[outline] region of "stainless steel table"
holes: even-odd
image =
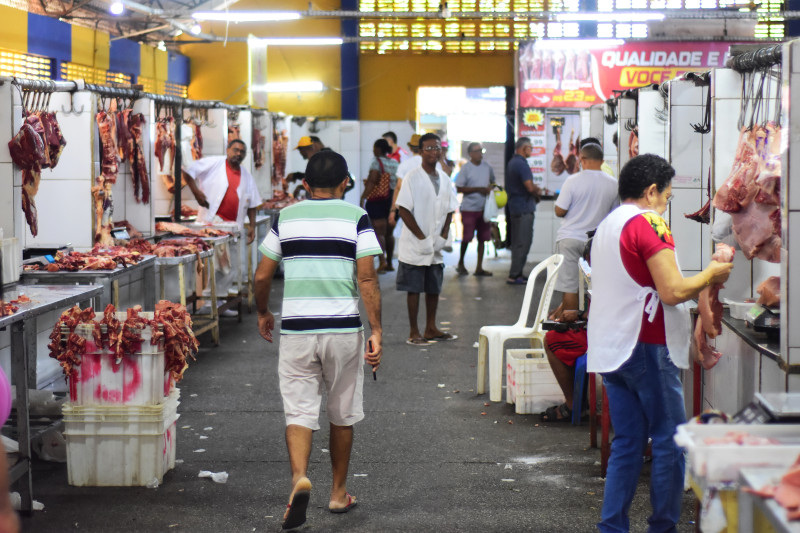
[[[214,270],[209,270],[209,282],[210,288],[216,295],[216,311],[211,310],[217,316],[225,310],[236,308],[239,313],[237,321],[241,322],[241,308],[242,300],[241,285],[237,281],[237,294],[232,296],[228,294],[220,294],[216,293],[216,281],[214,275]],[[221,246],[235,240],[237,236],[223,236],[221,237],[202,237],[203,240],[213,247],[216,261],[222,256],[218,250]],[[229,246],[228,253],[229,258],[232,257],[233,253]],[[241,261],[238,261],[238,271],[241,272]],[[224,227],[219,228],[229,232],[230,228]],[[236,235],[239,235],[237,230]]]
[[[217,300],[214,264],[214,247],[203,252],[174,257],[156,257],[156,267],[159,271],[160,289],[160,299],[165,299],[165,270],[170,267],[176,266],[178,270],[179,296],[181,305],[187,306],[187,298],[185,280],[185,265],[196,263],[198,259],[204,262],[209,271],[211,295],[211,316],[196,315],[192,316],[194,334],[199,335],[210,330],[212,334],[212,339],[215,345],[219,345],[219,324],[217,306]],[[193,290],[193,301],[197,300],[197,292]]]
[[[19,285],[4,294],[7,300],[16,300],[22,292],[32,301],[28,303],[19,304],[19,310],[13,315],[0,317],[0,328],[10,327],[11,347],[11,367],[12,379],[16,387],[17,426],[19,446],[19,461],[9,469],[9,482],[20,480],[21,512],[28,513],[32,511],[32,480],[30,466],[30,432],[28,386],[30,379],[30,359],[35,360],[37,351],[36,334],[36,323],[37,317],[52,310],[67,307],[94,299],[96,302],[102,295],[103,287],[98,285],[69,285],[65,286],[37,285]]]
[[[49,272],[45,271],[23,271],[20,280],[23,284],[50,284],[54,285],[91,284],[100,285],[105,289],[95,310],[101,314],[110,302],[119,310],[119,286],[120,280],[141,274],[143,278],[143,298],[141,302],[144,311],[153,311],[155,304],[155,262],[156,256],[148,255],[137,264],[117,268],[113,270],[86,270],[70,272],[66,271]]]
[[[769,522],[776,532],[783,533],[800,533],[800,522],[795,521],[791,522],[787,520],[787,510],[780,505],[772,498],[763,498],[741,489],[746,487],[758,490],[768,484],[778,484],[788,469],[782,468],[742,468],[739,474],[738,509],[738,525],[739,531],[754,531],[754,510],[758,509]]]

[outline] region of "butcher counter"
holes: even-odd
[[[18,304],[19,310],[12,315],[0,317],[0,331],[10,327],[11,380],[16,386],[17,436],[19,447],[19,460],[9,468],[9,484],[20,479],[21,511],[26,514],[32,510],[32,480],[30,468],[31,456],[30,440],[32,439],[29,416],[29,387],[36,388],[35,365],[30,365],[36,358],[38,345],[37,341],[38,319],[47,313],[70,307],[79,303],[85,307],[92,305],[90,301],[102,298],[103,287],[98,285],[80,285],[58,286],[43,285],[31,286],[19,285],[15,288],[5,292],[5,297],[9,300],[17,299],[22,294],[28,297],[30,302]],[[55,320],[51,323],[41,325],[52,330]]]

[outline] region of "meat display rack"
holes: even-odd
[[[51,284],[55,285],[66,284],[93,284],[100,285],[105,289],[96,308],[101,313],[110,302],[119,310],[119,281],[128,279],[133,280],[135,276],[142,274],[143,287],[140,300],[134,303],[142,305],[144,311],[152,311],[155,306],[155,263],[156,256],[146,255],[139,263],[106,271],[97,270],[67,271],[50,272],[46,271],[24,271],[21,275],[21,282],[26,285],[41,284]]]
[[[159,272],[160,290],[160,300],[165,299],[165,269],[177,265],[180,296],[180,304],[186,307],[187,301],[194,304],[199,299],[195,291],[187,299],[185,280],[185,265],[196,263],[198,259],[203,260],[209,272],[210,286],[211,316],[207,317],[203,315],[192,315],[192,329],[196,337],[210,329],[212,335],[212,339],[215,345],[219,345],[219,325],[217,305],[217,300],[214,264],[213,258],[214,254],[214,248],[198,253],[174,257],[156,257],[156,266]]]
[[[31,365],[28,358],[37,356],[36,325],[37,317],[52,310],[69,307],[78,303],[88,303],[91,299],[97,300],[101,297],[104,289],[98,285],[79,285],[55,286],[49,285],[18,286],[5,294],[9,300],[17,299],[22,292],[32,301],[19,304],[19,310],[12,315],[0,317],[0,329],[10,326],[11,378],[16,385],[17,432],[19,447],[19,461],[9,468],[9,484],[20,479],[21,511],[26,514],[31,513],[33,498],[32,489],[31,462],[29,406],[29,388],[31,381],[35,384],[35,363]],[[18,386],[26,383],[29,386]]]

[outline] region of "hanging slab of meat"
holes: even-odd
[[[698,298],[698,310],[699,314],[695,329],[694,338],[697,344],[697,348],[702,357],[701,364],[707,370],[714,366],[722,354],[713,349],[708,343],[708,338],[714,339],[721,333],[723,308],[719,298],[719,292],[723,284],[712,284],[702,290]],[[712,260],[719,262],[732,263],[735,251],[732,247],[722,243],[717,243],[715,252],[712,256]]]
[[[266,139],[259,129],[255,128],[254,127],[253,132],[252,146],[254,165],[255,169],[261,168],[265,162],[265,149]]]
[[[574,129],[571,133],[570,138],[569,153],[565,161],[566,169],[569,174],[574,174],[580,171],[579,156],[579,151],[578,147],[580,143],[580,136],[578,139],[574,139]]]
[[[130,161],[134,143],[133,137],[129,129],[129,121],[132,113],[132,109],[126,109],[115,114],[117,121],[116,125],[117,137],[117,143],[119,151],[119,155],[120,159]]]
[[[638,131],[638,127],[634,127],[630,132],[628,140],[628,144],[629,158],[631,159],[639,155],[639,146]]]
[[[556,139],[556,144],[553,153],[553,158],[550,165],[551,171],[558,176],[566,170],[567,166],[561,151],[562,147],[561,138],[561,128],[557,126],[555,135]]]
[[[156,139],[154,151],[160,167],[157,169],[157,173],[163,175],[165,174],[172,175],[174,167],[174,158],[176,146],[174,133],[175,123],[173,117],[168,117],[157,120],[156,128]]]
[[[560,80],[564,79],[564,72],[566,60],[563,52],[556,50],[553,56],[554,67],[553,74],[553,79],[560,81]]]
[[[765,127],[757,126],[751,130],[745,129],[741,131],[732,169],[727,179],[714,198],[713,203],[715,207],[731,214],[733,234],[747,259],[756,257],[771,262],[780,262],[781,235],[780,202],[780,177],[781,171],[780,148],[780,129],[775,123],[768,123]]]
[[[22,207],[32,235],[36,236],[38,232],[38,216],[34,199],[39,187],[42,166],[47,160],[47,149],[41,135],[36,130],[32,124],[26,119],[19,131],[8,144],[12,160],[22,171]]]
[[[96,120],[99,132],[101,151],[100,158],[102,179],[111,184],[115,183],[118,175],[118,165],[117,130],[116,132],[117,122],[115,113],[111,112],[101,111],[96,114]]]
[[[577,76],[576,75],[576,54],[571,50],[566,52],[566,60],[564,68],[563,77],[564,80],[575,80]]]
[[[780,303],[780,277],[776,276],[771,276],[764,281],[757,287],[756,292],[760,295],[756,303],[771,307],[779,307]]]
[[[277,191],[282,189],[282,184],[285,178],[286,158],[288,143],[288,138],[277,131],[273,131],[273,152],[272,150],[273,161],[272,183],[273,195]]]
[[[149,175],[147,170],[143,144],[143,129],[145,122],[145,118],[143,114],[139,113],[137,114],[131,114],[128,119],[128,128],[131,138],[131,147],[130,158],[135,199],[145,204],[149,203],[150,193],[150,184]],[[141,189],[141,196],[138,195]]]
[[[203,147],[202,126],[199,124],[192,122],[192,128],[193,134],[191,144],[191,151],[193,160],[198,160],[202,158]],[[254,129],[254,136],[256,131],[258,131]]]
[[[66,145],[66,141],[64,138],[54,112],[43,112],[38,114],[43,128],[42,137],[47,149],[47,157],[50,168],[55,168]],[[43,169],[48,167],[43,165]]]

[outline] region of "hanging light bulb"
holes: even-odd
[[[195,24],[190,28],[190,32],[194,35],[197,35],[201,33],[202,29],[200,25],[199,24]]]
[[[116,15],[120,15],[122,14],[124,10],[124,6],[122,2],[120,1],[114,1],[110,6],[109,10],[111,14]]]

